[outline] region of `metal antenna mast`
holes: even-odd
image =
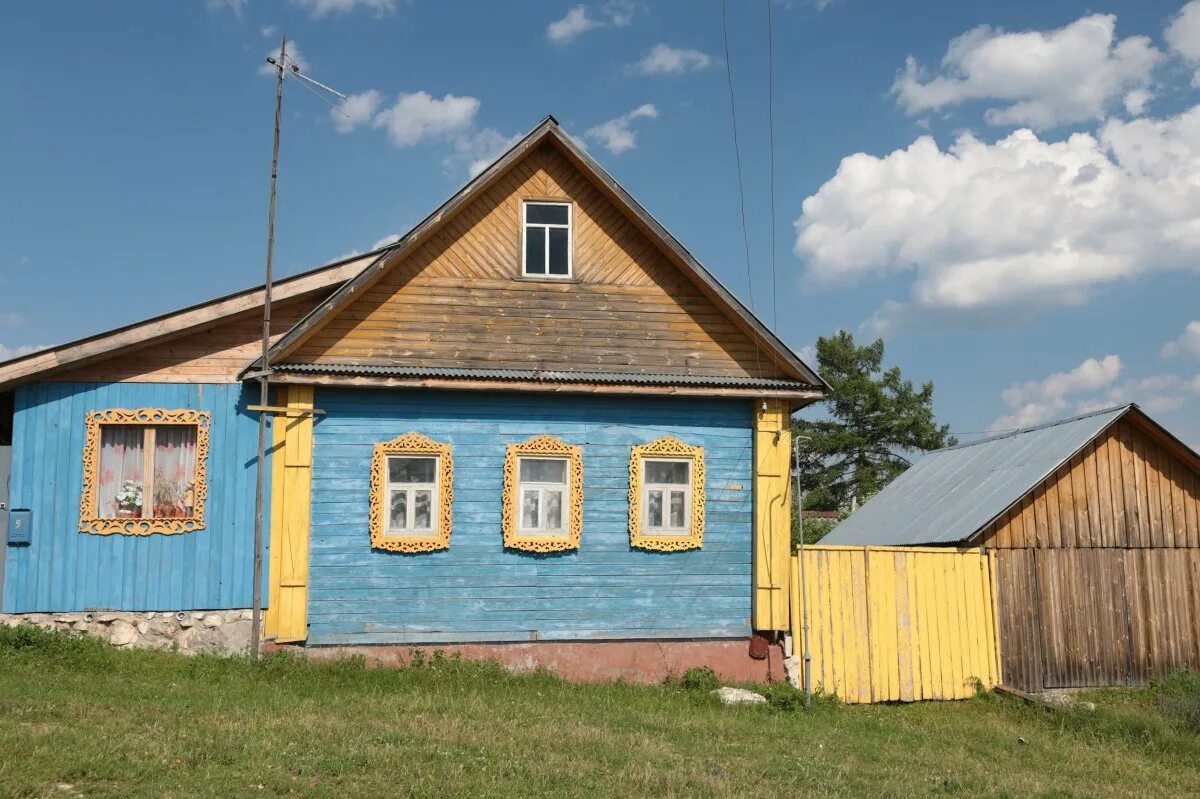
[[[266,62],[275,68],[277,79],[275,102],[273,151],[270,181],[270,191],[262,331],[262,348],[260,368],[256,375],[260,385],[254,540],[253,573],[253,599],[251,641],[251,651],[254,658],[260,657],[262,613],[262,564],[266,442],[266,424],[269,407],[269,379],[271,372],[269,361],[275,219],[282,104],[284,80],[289,75],[304,81],[307,88],[314,86],[343,100],[345,96],[329,87],[303,75],[294,59],[288,62],[286,33],[281,37],[281,44],[278,58],[268,57]]]

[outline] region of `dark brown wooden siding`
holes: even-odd
[[[1175,454],[1177,450],[1148,434],[1141,425],[1124,417],[984,530],[980,542],[994,548],[1200,547],[1200,480],[1194,467]]]
[[[736,322],[723,313],[654,243],[554,146],[546,144],[532,152],[399,264],[393,266],[359,298],[315,332],[286,358],[287,362],[503,368],[540,368],[734,376],[778,376],[778,369]],[[521,279],[521,209],[524,198],[573,202],[573,282]]]
[[[1023,690],[1038,691],[1048,688],[1141,684],[1182,665],[1200,667],[1200,549],[1105,549],[1010,549],[997,551],[997,585],[1003,682]]]

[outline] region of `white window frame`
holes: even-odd
[[[441,472],[441,456],[431,454],[411,454],[397,453],[388,455],[385,465],[386,473],[386,534],[390,537],[417,536],[428,536],[437,532],[439,527],[440,499],[439,495]],[[428,459],[434,462],[434,482],[392,482],[390,476],[390,460],[401,459]],[[415,528],[413,524],[415,520],[415,492],[429,489],[431,496],[429,518],[429,526],[424,528]],[[405,528],[393,527],[391,510],[393,494],[398,491],[407,492]]]
[[[566,537],[569,533],[570,525],[570,507],[571,491],[570,487],[571,461],[569,457],[551,456],[530,456],[522,455],[517,457],[517,506],[518,532],[525,535],[556,536]],[[521,464],[526,461],[554,461],[563,463],[563,482],[555,483],[536,481],[525,481],[521,479]],[[548,490],[561,492],[559,528],[550,528],[546,527],[545,498]],[[538,491],[538,527],[529,527],[525,526],[524,499],[526,490]]]
[[[522,202],[521,235],[522,277],[552,279],[571,279],[573,275],[573,202],[552,201],[526,200]],[[532,273],[528,272],[526,241],[529,227],[537,227],[545,230],[544,243],[544,262],[547,271],[542,273]],[[550,236],[548,232],[552,229],[567,229],[567,273],[563,275],[550,273]],[[531,205],[559,206],[568,208],[567,221],[566,225],[528,222],[528,210]]]
[[[645,457],[642,461],[642,479],[641,496],[643,532],[647,535],[680,536],[691,536],[692,489],[694,464],[691,458]],[[648,479],[648,464],[661,462],[670,463],[683,463],[687,465],[687,478],[684,483],[651,483]],[[684,514],[682,526],[677,527],[670,525],[670,496],[672,492],[682,493]],[[656,491],[663,493],[663,501],[661,505],[663,524],[659,526],[651,525],[649,495]]]

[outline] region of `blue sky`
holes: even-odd
[[[473,166],[551,113],[722,280],[746,300],[798,350],[839,328],[888,341],[888,359],[915,380],[935,380],[938,415],[964,437],[1136,399],[1193,445],[1200,445],[1200,91],[1200,2],[893,2],[852,0],[774,2],[776,279],[770,268],[766,2],[731,2],[730,42],[752,254],[749,286],[743,252],[719,2],[448,3],[359,0],[195,3],[15,4],[0,11],[0,78],[5,106],[0,148],[0,356],[79,337],[257,283],[263,266],[273,82],[259,70],[285,26],[310,74],[352,96],[347,119],[293,82],[286,92],[277,258],[282,275],[308,269],[405,231],[466,181]]]

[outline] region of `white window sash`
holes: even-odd
[[[543,201],[525,201],[522,211],[522,238],[521,243],[522,275],[527,276],[554,279],[564,279],[571,278],[573,274],[573,209],[571,203]],[[565,229],[567,233],[567,274],[550,273],[550,236],[548,232],[552,229]],[[528,269],[526,244],[528,232],[532,228],[543,229],[543,262],[546,272],[530,273]],[[528,210],[530,206],[544,206],[566,207],[568,211],[568,220],[567,224],[533,223],[528,221]]]
[[[438,529],[440,508],[439,501],[440,457],[421,455],[396,455],[388,457],[388,467],[393,458],[429,459],[433,461],[435,480],[431,482],[393,482],[389,480],[386,484],[386,524],[388,535],[392,536],[415,535],[428,535]],[[414,527],[416,518],[415,497],[418,491],[430,491],[429,526],[418,528]],[[391,508],[393,495],[400,491],[406,492],[405,527],[401,528],[393,526]]]
[[[570,470],[570,463],[568,459],[560,458],[519,457],[517,465],[518,475],[517,497],[518,507],[518,531],[523,534],[566,535],[569,526],[568,521],[570,494],[569,476]],[[564,482],[560,483],[536,481],[522,481],[519,477],[522,462],[527,461],[542,460],[562,462],[564,466]],[[548,527],[546,521],[547,493],[557,493],[561,495],[558,527]],[[532,527],[526,526],[524,508],[525,493],[537,491],[537,525]]]
[[[691,517],[693,465],[690,459],[648,458],[643,460],[642,469],[642,490],[641,497],[643,517],[642,521],[647,531],[659,535],[689,535],[691,531]],[[647,464],[660,462],[686,463],[688,468],[686,483],[654,483],[646,481]],[[681,493],[683,497],[683,522],[681,526],[672,525],[670,520],[671,500],[672,493]],[[662,520],[660,525],[651,524],[649,499],[652,492],[661,492],[662,496],[661,510]]]

